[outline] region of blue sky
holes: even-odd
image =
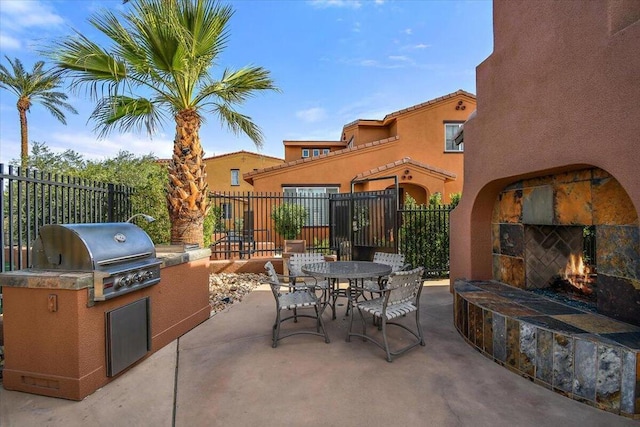
[[[381,119],[387,114],[461,89],[475,93],[475,68],[493,51],[492,5],[489,0],[470,1],[314,0],[242,0],[222,2],[231,5],[235,12],[230,22],[227,48],[220,57],[220,68],[212,69],[212,75],[220,76],[224,67],[236,69],[246,65],[259,65],[271,71],[273,79],[282,92],[267,92],[259,94],[240,107],[262,129],[265,139],[263,148],[258,151],[250,139],[230,133],[213,116],[202,126],[200,136],[206,157],[240,150],[257,151],[270,156],[283,157],[283,140],[339,140],[343,125],[358,119]],[[126,10],[121,0],[96,1],[84,0],[51,1],[37,0],[0,0],[0,61],[8,67],[5,57],[20,59],[29,72],[36,60],[44,59],[38,52],[56,38],[73,33],[72,28],[98,40],[97,32],[87,23],[88,18],[102,8]],[[115,156],[122,149],[138,155],[152,154],[160,158],[170,158],[175,124],[168,121],[156,135],[111,133],[106,139],[98,139],[88,118],[95,105],[84,94],[68,92],[69,102],[79,111],[79,115],[67,114],[67,126],[59,122],[41,105],[34,104],[28,114],[29,141],[43,142],[56,153],[70,148],[88,159],[99,160]],[[0,164],[19,158],[20,134],[15,94],[0,89]]]

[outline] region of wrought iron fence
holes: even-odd
[[[410,209],[402,209],[398,210],[399,235],[398,250],[405,255],[406,262],[414,267],[423,266],[427,277],[447,277],[449,273],[449,239],[450,233],[449,216],[453,206],[443,205],[436,207],[422,206]]]
[[[0,272],[9,271],[27,268],[31,263],[31,248],[41,226],[56,223],[89,223],[126,221],[132,214],[130,197],[134,191],[129,187],[110,184],[16,167],[0,164],[0,244],[3,249],[0,253]]]
[[[421,207],[397,210],[391,193],[381,192],[374,194],[331,194],[230,192],[210,194],[215,218],[211,247],[213,257],[220,259],[245,259],[262,256],[272,256],[281,254],[285,247],[285,236],[279,233],[274,211],[287,205],[296,205],[305,207],[299,233],[295,235],[295,239],[306,240],[306,251],[337,255],[342,259],[351,259],[355,248],[399,252],[405,254],[407,262],[415,267],[424,265],[426,277],[446,277],[449,272],[449,213],[453,207],[447,205],[436,207]],[[295,209],[281,210],[295,217]],[[367,202],[369,198],[378,201],[375,205]],[[290,221],[295,223],[295,218],[289,217]],[[390,202],[380,203],[388,198]],[[395,234],[396,220],[398,229]]]
[[[285,248],[285,240],[305,240],[307,251],[328,254],[332,252],[329,243],[329,194],[303,193],[217,192],[209,195],[214,215],[213,234],[211,238],[212,257],[220,259],[249,258],[261,256],[273,256],[282,253]]]

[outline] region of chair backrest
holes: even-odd
[[[422,276],[424,269],[423,267],[418,267],[408,271],[399,271],[390,274],[386,289],[390,289],[387,301],[387,305],[390,305],[407,302],[413,300],[417,306],[423,284]]]
[[[374,262],[392,266],[392,272],[400,271],[404,268],[405,264],[405,256],[402,254],[390,253],[378,252],[374,252],[373,262]]]
[[[325,262],[324,255],[317,253],[292,253],[289,262],[289,270],[291,275],[296,276],[302,276],[306,275],[301,270],[302,266],[308,264],[321,262]]]
[[[264,267],[267,273],[268,277],[268,282],[271,288],[273,294],[276,299],[277,300],[280,295],[280,279],[272,263],[270,262],[265,263]]]
[[[265,269],[267,273],[269,280],[269,282],[272,282],[279,283],[279,278],[272,263],[269,260],[264,266]]]

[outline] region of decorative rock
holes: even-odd
[[[241,301],[243,297],[249,293],[265,280],[265,276],[261,274],[245,273],[220,273],[210,275],[209,285],[210,295],[209,299],[211,307],[211,316],[224,310],[233,303]]]

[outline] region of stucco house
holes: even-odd
[[[240,151],[209,157],[203,159],[206,165],[207,178],[206,179],[209,186],[209,191],[216,192],[245,192],[254,190],[250,183],[242,179],[242,176],[247,173],[266,168],[283,164],[283,159],[252,152],[242,150]]]
[[[451,194],[462,191],[464,146],[454,143],[453,138],[461,125],[476,108],[476,99],[474,95],[462,90],[452,93],[388,114],[382,120],[360,119],[344,125],[339,141],[284,141],[285,162],[244,173],[243,178],[257,192],[312,193],[337,193],[350,192],[353,184],[354,191],[379,190],[395,186],[394,179],[378,179],[396,176],[403,201],[404,195],[409,194],[419,203],[425,203],[432,194],[441,193],[444,201],[448,201]]]

